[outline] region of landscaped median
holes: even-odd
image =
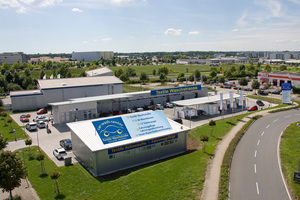
[[[294,123],[287,127],[283,134],[281,138],[280,149],[281,166],[290,190],[293,197],[293,199],[300,199],[300,183],[298,182],[293,181],[293,173],[298,171],[299,170],[300,160],[300,128],[297,124],[300,122]]]

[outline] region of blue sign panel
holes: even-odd
[[[281,86],[281,90],[291,90],[291,83],[282,83]]]
[[[101,139],[104,144],[107,144],[124,140],[131,139],[131,137],[121,117],[118,117],[114,118],[105,120],[101,120],[92,122],[97,132]]]
[[[201,90],[201,85],[191,85],[193,86],[188,86],[172,88],[169,88],[157,90],[151,90],[151,95],[156,95],[169,94],[173,93],[188,92],[197,90]]]
[[[107,119],[105,120],[94,121],[92,122],[97,132],[103,143],[103,144],[107,144],[125,140],[143,136],[151,134],[154,134],[159,132],[169,130],[173,130],[168,120],[161,109],[160,111],[148,112],[142,112],[134,114],[121,116]]]
[[[174,135],[170,135],[162,137],[149,140],[140,142],[127,145],[117,147],[117,148],[108,149],[108,154],[112,154],[124,151],[138,148],[149,145],[157,143],[160,143],[166,141],[172,140],[178,138],[178,134],[172,134]]]

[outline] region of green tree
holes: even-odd
[[[218,77],[219,84],[220,83],[224,84],[225,82],[225,77],[223,76],[222,76]]]
[[[142,72],[140,76],[140,80],[144,83],[146,83],[149,79],[146,73],[144,72]]]
[[[155,77],[156,73],[156,70],[154,68],[152,73]]]
[[[204,152],[206,152],[205,148],[206,144],[206,142],[210,141],[209,140],[209,137],[206,135],[202,135],[201,134],[200,139],[204,144],[203,149]]]
[[[8,120],[7,118],[7,123],[9,123],[10,124],[11,132],[13,132],[12,127],[12,121],[13,121],[11,117],[10,116]]]
[[[124,73],[122,69],[120,68],[118,68],[114,73],[115,76],[118,77],[119,77]]]
[[[287,66],[283,65],[281,65],[279,69],[281,70],[279,71],[283,71],[287,70]]]
[[[7,138],[4,138],[2,134],[0,134],[0,150],[3,150],[5,147],[6,149],[7,143],[8,145]]]
[[[44,155],[43,153],[39,152],[36,156],[36,160],[40,161],[41,167],[41,174],[45,174],[45,169],[43,161],[45,156]]]
[[[13,78],[14,78],[13,74],[9,71],[6,71],[5,76],[6,81],[9,83],[13,82]]]
[[[270,72],[272,71],[272,69],[270,65],[266,65],[264,69],[265,71]]]
[[[242,86],[247,86],[248,84],[248,82],[246,78],[243,78],[239,79],[239,84]]]
[[[25,145],[28,146],[29,152],[29,158],[32,159],[32,155],[30,146],[32,145],[32,139],[31,138],[27,138],[25,141]]]
[[[4,121],[5,126],[7,126],[6,121],[7,123],[6,117],[8,116],[7,112],[1,112],[1,115]],[[4,108],[2,107],[0,107],[0,108]]]
[[[211,71],[209,75],[209,76],[213,78],[217,76],[217,72],[215,71]]]
[[[27,174],[26,168],[23,165],[21,159],[17,157],[15,153],[8,151],[2,151],[0,155],[0,188],[1,186],[3,192],[9,192],[10,194],[10,199],[12,200],[13,199],[12,192],[13,189],[20,186],[21,184],[21,179],[22,179],[26,178]]]
[[[166,81],[166,75],[163,73],[161,73],[159,77],[161,83],[165,83]]]
[[[162,66],[162,67],[158,69],[158,74],[165,73],[163,74],[168,75],[169,71],[169,68],[166,66]]]
[[[41,70],[39,77],[39,79],[43,79],[43,78],[45,74],[44,70]]]
[[[127,74],[121,74],[119,78],[121,79],[119,80],[123,80],[121,81],[125,82],[129,80],[129,78]]]
[[[58,194],[60,193],[58,182],[58,178],[60,177],[60,173],[56,171],[52,171],[50,175],[50,178],[54,180],[55,180],[54,183],[55,193]]]
[[[211,132],[211,136],[213,136],[213,126],[217,125],[216,124],[216,121],[212,120],[209,121],[209,126],[211,127],[211,131],[209,132]]]
[[[251,84],[252,89],[256,89],[254,90],[259,89],[260,85],[260,83],[256,80],[255,79],[252,83],[252,86]],[[256,94],[256,91],[255,92]]]
[[[195,70],[194,74],[196,75],[196,79],[199,80],[200,80],[201,74],[202,73],[198,70]]]
[[[128,74],[128,77],[135,76],[136,76],[136,73],[134,69],[130,67],[129,66],[126,70],[126,74]]]

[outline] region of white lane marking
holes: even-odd
[[[261,135],[262,137],[264,134],[264,130]]]
[[[271,124],[267,125],[266,129],[267,127],[268,129],[270,125]]]
[[[257,145],[258,146],[260,142],[260,140],[258,140]]]
[[[282,180],[284,184],[285,188],[289,198],[289,200],[292,200],[291,196],[287,187],[284,177],[281,166],[280,153],[280,144],[281,138],[283,134],[283,131],[282,131],[279,138],[278,137],[277,150],[277,155],[278,163],[281,175]]]
[[[254,172],[257,173],[256,164],[254,164]]]
[[[292,116],[290,115],[286,115],[288,116],[284,116],[284,118],[287,118]]]
[[[256,149],[254,156],[256,159],[257,155],[257,151]]]
[[[272,122],[274,122],[278,121],[278,119],[277,119]]]
[[[256,182],[256,187],[257,193],[259,196],[259,191],[258,182]]]

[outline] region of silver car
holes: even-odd
[[[27,123],[26,125],[26,129],[29,131],[37,130],[37,126],[35,122],[31,122],[33,123]]]
[[[45,122],[43,121],[38,121],[37,123],[37,127],[40,128],[45,128],[46,126]]]
[[[50,121],[50,118],[45,116],[36,116],[36,121]]]

